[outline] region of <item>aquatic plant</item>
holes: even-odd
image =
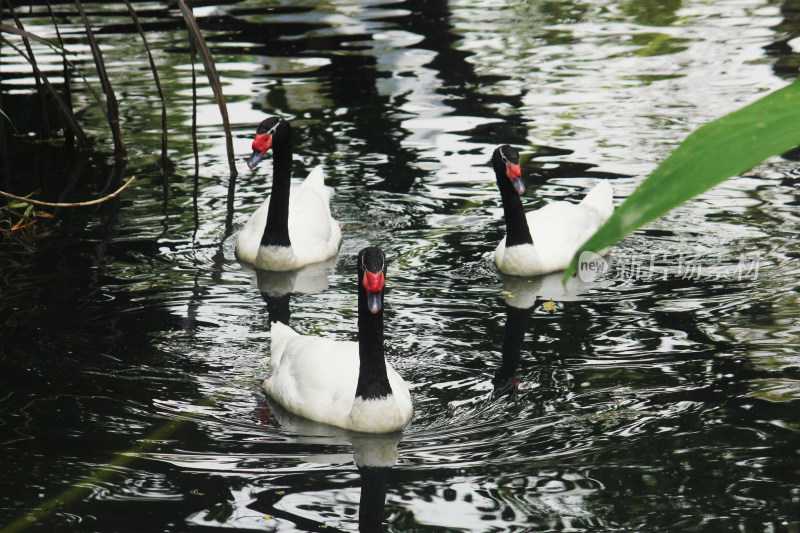
[[[34,205],[23,200],[14,200],[4,206],[0,207],[0,236],[4,240],[12,240],[26,247],[30,246],[31,242],[49,233],[48,229],[43,231],[38,223],[42,218],[52,218],[52,215],[44,211],[36,209]]]
[[[124,160],[127,154],[119,119],[118,105],[113,85],[106,69],[101,48],[91,21],[86,13],[80,0],[74,0],[76,12],[82,22],[86,39],[94,60],[95,74],[99,80],[105,99],[101,97],[81,73],[77,66],[68,58],[72,53],[64,47],[58,22],[52,11],[50,4],[46,2],[49,15],[56,32],[57,43],[26,30],[22,21],[17,15],[11,3],[3,3],[14,22],[14,26],[0,24],[0,41],[16,51],[31,66],[40,104],[41,136],[48,139],[50,128],[46,94],[50,95],[65,123],[65,143],[71,144],[73,135],[77,138],[79,147],[88,147],[89,141],[80,124],[71,104],[71,72],[82,78],[97,106],[104,115],[112,135],[115,159]],[[213,58],[200,32],[199,26],[185,0],[178,0],[178,7],[187,26],[192,43],[199,52],[222,115],[224,128],[227,139],[228,155],[232,176],[236,174],[233,160],[232,137],[220,80],[215,68]],[[31,41],[37,41],[58,52],[63,58],[63,94],[56,90],[45,74],[38,67],[35,52],[30,45]],[[158,74],[145,33],[140,24],[135,8],[126,0],[125,4],[132,21],[141,37],[158,94],[162,104],[162,158],[166,157],[166,134],[167,130],[166,107]],[[20,37],[23,45],[22,49],[6,37],[9,33]]]
[[[800,81],[798,80],[788,86],[774,92],[739,110],[704,125],[691,134],[637,188],[614,213],[577,251],[564,275],[564,281],[577,272],[580,255],[585,251],[598,252],[616,243],[628,234],[732,176],[740,175],[770,157],[784,153],[800,144]]]

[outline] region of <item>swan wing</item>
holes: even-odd
[[[325,176],[323,167],[319,165],[311,170],[303,182],[300,187],[313,189],[328,202],[334,195],[334,189],[325,185],[324,180]]]
[[[279,359],[279,363],[267,381],[265,388],[267,394],[289,411],[312,420],[343,427],[352,408],[354,401],[359,369],[358,343],[337,341],[319,337],[294,334],[286,343]],[[273,329],[281,323],[275,323]]]
[[[599,182],[578,205],[563,201],[559,201],[548,204],[541,208],[527,213],[526,218],[534,245],[521,245],[505,248],[505,237],[495,250],[495,262],[501,271],[508,274],[523,276],[539,275],[566,269],[576,251],[613,213],[613,190],[609,182]]]
[[[291,339],[300,336],[291,327],[281,322],[274,322],[271,327],[271,346],[270,369],[273,374],[275,373],[280,364],[287,345]]]
[[[257,265],[257,259],[269,209],[270,197],[268,197],[262,204],[250,217],[237,236],[235,251],[236,257],[241,260],[253,265]]]
[[[612,214],[614,209],[613,200],[613,187],[608,181],[601,181],[590,190],[579,205],[587,209],[595,211],[604,223]]]
[[[334,255],[338,249],[341,239],[341,230],[339,224],[332,218],[330,210],[330,200],[333,195],[332,189],[324,185],[324,174],[322,168],[318,166],[313,170],[302,184],[293,188],[290,198],[289,219],[289,232],[295,254],[301,264],[307,264],[322,261]]]
[[[413,415],[413,407],[410,392],[408,386],[404,380],[387,361],[387,374],[397,406],[402,418],[408,423]]]
[[[581,205],[577,205],[566,202],[555,202],[536,211],[530,212],[526,216],[535,248],[542,263],[542,273],[562,270],[566,268],[577,250],[599,227],[604,221],[598,213]]]

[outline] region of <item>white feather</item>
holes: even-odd
[[[407,425],[414,413],[407,385],[387,361],[386,368],[392,394],[384,398],[372,400],[356,399],[356,393],[360,365],[358,342],[344,342],[314,336],[300,335],[287,325],[277,322],[272,324],[271,358],[270,362],[271,374],[264,387],[267,394],[282,406],[293,413],[315,421],[359,432],[380,433],[399,431]]]
[[[537,210],[526,213],[526,219],[534,245],[527,244],[505,247],[506,237],[501,240],[495,252],[495,262],[499,270],[504,273],[519,276],[534,276],[566,269],[576,251],[613,213],[613,189],[608,182],[603,181],[596,185],[578,205],[563,201],[553,202]]]
[[[238,235],[236,245],[236,257],[262,270],[281,271],[294,270],[306,265],[326,260],[337,253],[341,240],[341,230],[337,221],[330,214],[330,200],[334,193],[332,188],[325,186],[322,166],[316,166],[301,184],[292,186],[289,198],[288,230],[291,243],[290,248],[279,246],[261,246],[261,239],[264,232],[271,197],[266,200],[249,219]]]

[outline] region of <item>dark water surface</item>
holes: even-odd
[[[103,116],[80,86],[73,97],[98,148],[85,158],[33,142],[10,141],[1,188],[59,201],[87,200],[114,189],[116,176],[139,178],[120,198],[99,207],[57,211],[39,239],[0,244],[0,531],[190,531],[197,530],[358,531],[428,531],[800,531],[800,337],[797,157],[787,154],[725,183],[625,239],[612,252],[613,265],[602,279],[559,294],[557,281],[501,279],[490,257],[504,230],[500,202],[488,161],[494,145],[507,142],[521,149],[528,209],[556,199],[578,200],[598,179],[613,182],[617,205],[693,129],[786,84],[797,75],[800,4],[792,1],[578,1],[276,2],[251,0],[196,8],[222,77],[234,131],[239,174],[232,233],[225,228],[228,171],[219,112],[201,70],[199,84],[197,202],[191,138],[192,74],[186,31],[176,10],[161,2],[135,3],[151,41],[168,100],[170,149],[165,185],[160,166],[160,108],[138,38],[122,3],[88,4],[117,91],[130,161],[113,170]],[[322,163],[336,192],[331,209],[344,226],[343,248],[318,283],[325,289],[286,297],[295,329],[350,340],[356,336],[355,253],[367,244],[380,245],[389,255],[386,336],[390,361],[411,385],[417,414],[403,435],[365,438],[304,423],[268,406],[258,387],[268,372],[269,336],[266,292],[281,280],[245,269],[233,257],[235,233],[270,190],[270,164],[248,172],[244,163],[256,124],[270,113],[290,118],[296,134],[295,175]],[[31,83],[26,64],[4,45],[2,54],[3,104],[23,130]],[[91,72],[91,58],[71,3],[54,5],[75,60]],[[46,12],[35,9],[22,17],[29,31],[54,37]],[[40,66],[57,79],[61,58],[41,52]]]

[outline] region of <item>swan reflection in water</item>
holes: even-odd
[[[293,436],[293,441],[300,446],[336,445],[343,446],[352,445],[353,454],[319,454],[302,456],[302,461],[319,464],[342,464],[354,461],[361,478],[361,485],[359,511],[359,531],[363,533],[384,532],[383,521],[389,471],[398,461],[398,445],[402,438],[402,433],[372,434],[358,433],[320,423],[295,415],[282,407],[265,395],[264,400],[283,431]]]
[[[313,294],[322,292],[329,287],[329,275],[336,264],[337,258],[333,257],[327,260],[309,265],[293,271],[270,271],[255,269],[247,263],[240,262],[243,270],[255,273],[255,284],[267,305],[269,323],[281,322],[289,326],[290,316],[290,298],[292,293],[298,293]]]
[[[516,374],[521,361],[521,349],[527,331],[531,313],[537,301],[550,302],[580,301],[584,299],[583,294],[591,289],[609,285],[611,281],[584,281],[578,277],[570,278],[565,286],[562,282],[563,272],[558,272],[547,275],[532,277],[521,277],[500,273],[506,309],[506,319],[502,349],[502,361],[492,380],[494,398],[506,395],[514,399],[521,381]]]

